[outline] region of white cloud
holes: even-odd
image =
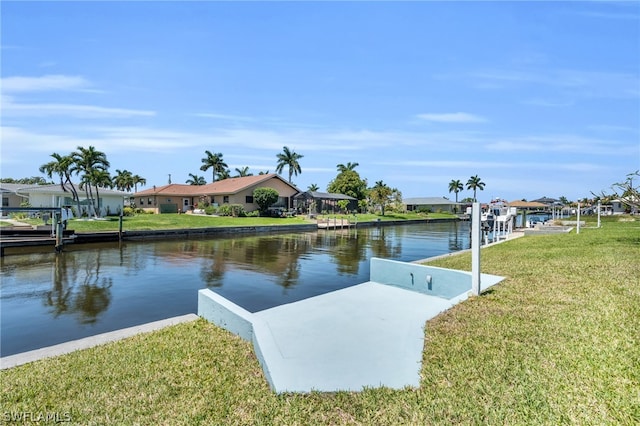
[[[258,121],[252,117],[233,115],[228,114],[210,113],[196,113],[195,116],[205,118],[210,118],[219,120],[236,121],[249,122],[253,122]]]
[[[478,123],[488,121],[484,118],[476,115],[462,112],[457,112],[455,113],[430,113],[418,114],[417,117],[423,120],[431,122],[456,123]]]
[[[10,97],[2,96],[2,110],[4,116],[20,116],[35,117],[64,116],[80,118],[123,118],[139,116],[153,116],[157,113],[153,111],[103,107],[92,105],[67,104],[57,103],[32,103],[34,104],[15,103]]]
[[[600,98],[617,99],[636,98],[640,97],[640,78],[637,74],[631,73],[599,71],[568,69],[558,69],[552,70],[539,68],[527,70],[495,69],[474,72],[469,75],[477,88],[502,88],[519,84],[543,85],[563,89],[564,95],[570,95],[578,99],[591,98]]]
[[[20,92],[53,91],[64,90],[78,90],[87,89],[90,85],[89,81],[80,76],[52,75],[46,75],[39,77],[25,77],[21,76],[7,77],[0,79],[0,86],[3,92],[11,93]]]
[[[560,152],[564,153],[596,155],[621,156],[626,156],[630,154],[634,154],[637,150],[637,145],[626,144],[616,141],[604,139],[591,138],[568,134],[560,134],[556,135],[531,136],[515,137],[486,144],[485,149],[500,152],[539,152],[556,153]]]

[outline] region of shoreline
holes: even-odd
[[[335,228],[325,229],[319,228],[316,222],[306,224],[270,225],[253,225],[224,227],[184,228],[149,230],[123,230],[121,234],[117,231],[105,231],[85,232],[65,231],[65,235],[70,233],[65,240],[65,244],[86,244],[125,241],[132,241],[184,239],[236,235],[259,235],[267,233],[305,232],[324,231],[335,231]],[[21,254],[21,249],[28,247],[32,248],[41,247],[45,249],[49,246],[53,248],[56,239],[43,237],[42,230],[8,229],[4,230],[0,229],[0,248],[1,256],[16,254]],[[353,229],[365,227],[405,225],[424,223],[447,222],[460,221],[460,218],[427,218],[425,219],[411,219],[359,222],[352,225]],[[6,235],[15,235],[7,240]]]

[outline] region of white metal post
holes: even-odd
[[[601,206],[600,202],[598,202],[597,209],[598,218],[597,221],[597,227],[600,228],[601,226]]]
[[[581,207],[579,202],[577,205],[577,232],[575,233],[579,234],[580,232],[580,213]]]
[[[472,290],[475,295],[480,295],[481,285],[480,279],[481,275],[480,270],[480,253],[481,237],[482,233],[481,228],[481,211],[479,203],[473,203],[472,212],[471,235],[472,257]]]

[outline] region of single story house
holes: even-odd
[[[38,185],[18,185],[14,184],[10,187],[6,184],[2,184],[3,192],[3,205],[5,196],[4,189],[12,188],[12,192],[14,196],[20,198],[15,207],[19,207],[21,202],[27,201],[31,207],[61,207],[66,205],[71,206],[74,210],[74,214],[78,215],[77,208],[77,202],[73,198],[70,184],[65,184],[65,189],[62,188],[60,184]],[[129,195],[124,192],[101,188],[99,188],[98,195],[98,206],[100,209],[101,216],[112,214],[118,214],[122,211],[125,197]],[[74,184],[80,200],[80,207],[82,211],[78,214],[88,213],[91,202],[87,197],[85,191],[80,188],[79,184]],[[8,202],[11,205],[11,200],[7,194]],[[93,188],[93,196],[96,196],[95,188]],[[10,205],[6,207],[14,207]]]
[[[253,199],[253,190],[265,187],[275,189],[279,195],[279,201],[272,206],[287,209],[293,207],[293,198],[299,191],[295,186],[285,180],[276,173],[268,174],[224,179],[204,185],[170,184],[158,187],[154,187],[134,193],[132,197],[135,206],[154,213],[172,213],[192,211],[197,208],[202,208],[207,204],[218,206],[225,204],[237,204],[242,205],[245,211],[250,212],[259,208]]]
[[[407,198],[403,199],[403,204],[405,204],[407,211],[416,211],[423,210],[433,212],[442,212],[453,213],[462,211],[462,203],[457,203],[454,201],[449,200],[443,197],[416,197],[414,198]]]
[[[0,183],[0,192],[2,195],[2,207],[9,208],[15,208],[20,207],[21,203],[28,201],[28,196],[24,195],[22,196],[18,195],[18,191],[26,185],[22,184]]]
[[[314,191],[307,191],[294,196],[295,208],[304,213],[321,213],[325,211],[334,213],[341,210],[338,203],[339,201],[344,200],[348,201],[346,209],[349,211],[356,211],[358,208],[358,200],[355,198],[347,195],[336,193],[326,193]]]
[[[623,214],[627,212],[631,211],[631,209],[628,204],[626,204],[623,200],[617,199],[615,199],[610,201],[611,210],[612,214]]]

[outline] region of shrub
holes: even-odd
[[[244,208],[241,204],[224,204],[218,208],[218,214],[225,216],[243,217],[247,215],[246,214]]]
[[[277,202],[279,197],[279,193],[275,189],[267,187],[259,187],[253,191],[253,195],[254,201],[259,207],[260,211],[265,212],[269,209],[268,208]]]
[[[130,207],[124,207],[123,212],[123,216],[133,216],[135,215],[135,211],[134,208]]]
[[[216,213],[216,209],[215,207],[211,205],[204,206],[204,209],[205,214],[210,215],[212,215]]]

